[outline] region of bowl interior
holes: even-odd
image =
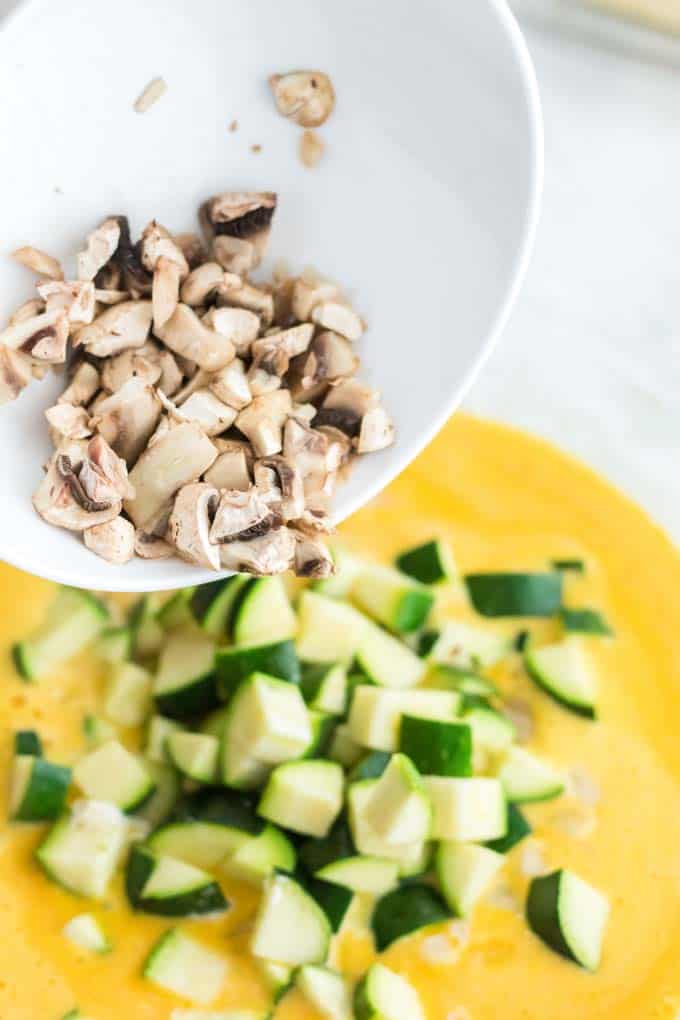
[[[345,517],[394,477],[430,438],[456,406],[504,322],[529,255],[540,190],[540,122],[531,67],[516,26],[501,0],[454,4],[439,0],[392,0],[389,5],[355,0],[311,4],[306,0],[200,0],[189,6],[182,0],[119,0],[114,11],[82,0],[30,0],[0,33],[0,135],[5,155],[0,202],[4,249],[31,243],[68,261],[92,226],[105,214],[125,212],[136,230],[154,216],[173,230],[193,229],[197,206],[206,195],[227,189],[269,188],[279,192],[279,206],[270,244],[270,262],[284,257],[294,269],[310,265],[341,282],[371,327],[359,345],[366,377],[381,389],[399,431],[395,447],[358,464],[337,498],[337,518]],[[29,505],[49,448],[42,412],[52,402],[60,384],[52,376],[0,410],[0,438],[5,464],[4,497],[0,504],[0,556],[34,573],[97,589],[137,590],[172,587],[207,579],[207,573],[174,561],[110,566],[86,551],[77,537],[42,524]],[[331,73],[338,95],[337,111],[320,131],[327,148],[317,170],[305,170],[296,154],[301,131],[275,113],[266,81],[269,72],[297,67],[319,67]],[[32,274],[4,259],[0,265],[0,316],[4,319],[32,291]],[[135,98],[156,74],[166,79],[168,93],[143,116],[132,111]]]

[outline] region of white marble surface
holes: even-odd
[[[546,126],[546,178],[544,210],[532,267],[507,331],[466,405],[470,410],[524,427],[552,440],[592,465],[645,506],[667,530],[680,540],[680,130],[680,44],[580,11],[571,0],[512,0],[535,60],[544,106]],[[0,16],[14,6],[13,0],[0,0]]]

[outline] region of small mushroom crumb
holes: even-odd
[[[164,95],[167,90],[167,85],[165,81],[162,77],[156,77],[149,82],[144,89],[135,102],[133,107],[136,112],[141,114],[147,111]]]
[[[262,145],[258,143],[255,143],[250,145],[250,151],[255,154],[259,154],[262,150]]]
[[[299,147],[299,153],[301,161],[305,167],[312,169],[316,168],[323,157],[325,150],[325,146],[323,141],[317,133],[311,129],[306,129],[301,136]]]
[[[230,122],[228,130],[233,133],[237,131],[239,126],[238,121],[235,119]]]
[[[321,71],[305,70],[298,70],[283,74],[270,75],[269,82],[278,111],[283,116],[306,128],[318,127],[326,121],[334,109],[336,99],[333,85],[328,75]]]
[[[297,276],[279,263],[269,277],[254,283],[249,275],[265,254],[277,205],[275,192],[223,192],[207,199],[198,210],[204,237],[192,232],[177,234],[152,219],[135,240],[125,214],[107,216],[87,235],[75,260],[75,278],[65,278],[60,262],[36,248],[21,248],[14,257],[37,274],[35,293],[16,309],[0,332],[0,405],[13,400],[51,367],[64,372],[61,396],[43,413],[55,450],[33,495],[34,510],[47,522],[78,534],[88,549],[117,566],[136,556],[150,560],[177,556],[198,567],[266,576],[291,570],[304,579],[328,578],[335,570],[325,539],[333,531],[332,498],[350,461],[392,443],[395,429],[378,391],[360,381],[357,346],[367,326],[336,284],[310,268]],[[321,73],[296,72],[276,88],[292,120],[320,122],[320,104],[329,102]]]

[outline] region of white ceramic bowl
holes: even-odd
[[[174,230],[192,229],[200,200],[222,189],[271,188],[281,195],[269,250],[272,260],[284,257],[296,268],[309,264],[342,282],[371,327],[359,347],[368,380],[380,387],[397,423],[398,439],[392,449],[359,462],[335,503],[338,521],[354,511],[398,474],[438,430],[463,397],[504,326],[527,265],[536,226],[542,181],[542,129],[533,69],[520,32],[503,0],[339,0],[313,4],[306,0],[119,0],[113,7],[84,0],[28,0],[0,31],[0,135],[3,151],[0,215],[5,252],[28,242],[64,258],[75,252],[84,236],[105,213],[127,213],[135,230],[154,217]],[[3,453],[3,496],[0,502],[0,557],[24,569],[59,581],[104,590],[152,590],[201,582],[215,576],[174,560],[113,567],[85,549],[78,536],[49,527],[35,515],[29,503],[49,447],[42,411],[52,403],[61,383],[52,376],[0,410],[0,442]],[[305,170],[296,156],[300,130],[276,114],[266,82],[269,72],[314,66],[330,72],[338,94],[337,110],[321,131],[328,148],[317,170]],[[5,317],[32,291],[29,271],[4,260],[0,264],[0,316]],[[168,93],[144,116],[132,112],[133,100],[156,74],[167,79]]]

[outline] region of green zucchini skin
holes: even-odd
[[[308,892],[325,912],[334,933],[338,932],[341,927],[354,896],[351,890],[316,877],[298,876],[298,879]]]
[[[221,789],[217,790],[205,789],[183,799],[177,807],[173,815],[173,821],[184,822],[196,821],[209,823],[237,829],[249,835],[260,835],[267,823],[255,813],[255,801],[248,796],[235,790]]]
[[[353,768],[348,778],[350,782],[380,778],[387,767],[392,756],[390,752],[377,750],[371,752],[362,758]]]
[[[551,565],[554,570],[563,571],[570,571],[580,573],[586,573],[586,567],[584,559],[572,558],[566,558],[564,559],[556,559],[551,561]]]
[[[400,749],[413,763],[419,772],[424,775],[453,776],[465,777],[472,775],[472,732],[470,726],[460,722],[446,722],[405,715],[401,718],[400,741]]]
[[[234,575],[228,578],[198,586],[190,597],[189,604],[193,616],[205,631],[217,640],[224,640],[230,636],[232,617],[236,601],[248,583],[248,578],[242,575]]]
[[[298,857],[301,864],[309,875],[313,875],[327,865],[342,859],[356,855],[357,851],[352,838],[348,822],[345,816],[341,815],[335,822],[327,836],[320,839],[313,838],[305,840],[298,849]]]
[[[218,913],[227,910],[228,903],[216,881],[206,874],[206,883],[185,892],[181,891],[164,897],[144,897],[143,892],[145,886],[157,866],[157,861],[152,854],[140,847],[133,847],[128,859],[126,874],[126,893],[131,906],[138,911],[165,917],[187,917]]]
[[[454,573],[452,556],[442,541],[434,539],[405,551],[397,556],[395,560],[395,566],[403,573],[426,585],[431,585],[450,580]]]
[[[468,574],[464,578],[474,609],[483,616],[492,617],[520,616],[533,617],[548,617],[556,615],[561,608],[563,582],[561,572],[529,573],[511,573],[489,572]]]
[[[284,640],[260,645],[238,646],[218,650],[216,657],[216,671],[218,695],[224,701],[229,700],[242,680],[256,671],[299,685],[301,674],[300,665],[293,640]]]
[[[441,896],[431,887],[423,884],[415,883],[397,888],[380,899],[375,908],[371,923],[378,952],[382,952],[399,939],[417,930],[449,919],[453,915]]]
[[[30,772],[20,801],[16,806],[12,814],[12,821],[31,822],[51,821],[58,818],[63,812],[71,779],[71,771],[68,767],[57,765],[39,757],[29,756],[21,756],[20,760],[29,763]]]
[[[16,755],[24,755],[36,757],[42,757],[43,753],[42,743],[38,733],[33,730],[21,730],[14,733],[14,751]]]
[[[588,608],[575,609],[563,607],[560,612],[560,619],[566,631],[580,633],[603,636],[613,636],[614,632],[602,615],[598,611]]]
[[[508,801],[507,808],[508,825],[505,836],[486,842],[487,847],[499,853],[506,854],[533,832],[532,827],[518,806]]]
[[[602,942],[610,908],[606,898],[597,890],[572,872],[562,869],[550,874],[532,879],[529,889],[526,907],[526,918],[531,930],[552,950],[592,972],[597,970],[600,962]]]

